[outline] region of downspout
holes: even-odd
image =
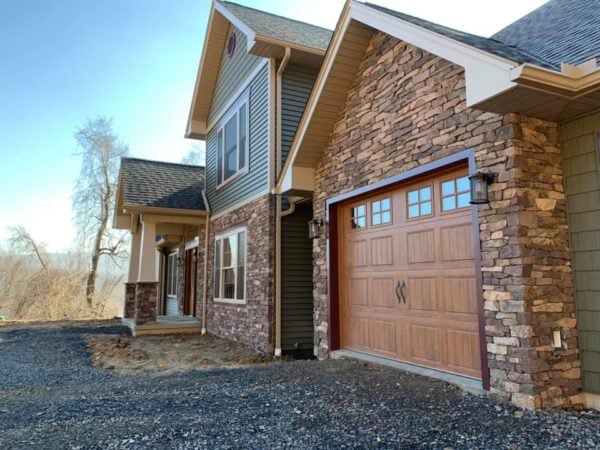
[[[206,331],[207,310],[206,312],[207,304],[208,280],[208,259],[209,241],[210,221],[209,216],[205,216],[205,238],[204,261],[203,277],[204,279],[203,294],[202,321],[201,335],[206,334],[207,330]]]
[[[274,353],[276,357],[280,357],[282,353],[281,310],[281,219],[282,215],[281,206],[281,195],[277,192],[275,197],[276,205],[275,236],[275,263],[276,267],[275,294],[275,330],[276,336],[275,341],[275,349]],[[291,49],[286,47],[284,56],[277,71],[276,78],[276,133],[277,133],[275,154],[276,162],[276,184],[279,180],[282,164],[281,158],[282,154],[282,139],[281,135],[282,121],[281,107],[282,101],[281,95],[282,87],[282,76],[290,58],[291,54]]]

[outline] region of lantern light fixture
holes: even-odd
[[[489,203],[489,186],[494,180],[494,175],[490,173],[482,172],[477,172],[476,174],[469,176],[470,186],[470,204],[476,205]]]
[[[309,230],[309,238],[311,239],[315,239],[319,237],[320,236],[320,232],[323,225],[323,220],[321,219],[313,219],[308,222]]]

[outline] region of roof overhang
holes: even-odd
[[[547,110],[544,105],[553,102],[562,115],[555,115],[554,119],[575,116],[592,107],[600,108],[598,90],[600,76],[594,63],[583,67],[568,67],[561,72],[554,71],[527,64],[522,65],[424,28],[353,0],[348,0],[342,12],[319,74],[294,138],[277,187],[279,194],[314,191],[314,180],[309,180],[309,171],[314,172],[328,141],[371,37],[377,32],[381,32],[433,54],[464,68],[466,99],[466,106],[499,113],[515,111],[542,118]],[[525,88],[528,93],[535,92],[538,97],[527,109],[528,101],[521,96]],[[584,108],[581,104],[573,105],[575,100],[588,102]],[[515,107],[517,100],[524,107],[520,110]]]
[[[258,57],[282,59],[287,47],[292,50],[291,62],[319,68],[325,54],[324,50],[276,39],[256,32],[239,19],[225,6],[217,1],[213,0],[212,4],[195,86],[186,128],[185,137],[200,140],[206,140],[208,118],[217,81],[227,37],[232,24],[246,36],[248,52]]]

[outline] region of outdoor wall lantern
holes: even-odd
[[[320,236],[320,232],[323,225],[323,220],[321,219],[313,219],[308,222],[309,230],[309,238],[311,239],[315,239],[319,237]]]
[[[490,173],[481,172],[477,172],[477,173],[469,177],[470,183],[470,195],[471,197],[470,204],[489,204],[489,191],[488,186],[492,183],[494,179],[494,175]]]

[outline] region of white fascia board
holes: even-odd
[[[215,9],[220,13],[231,23],[242,32],[246,35],[247,39],[247,50],[249,51],[254,46],[256,38],[256,34],[254,30],[253,30],[236,16],[225,6],[218,2],[219,1],[214,0],[213,3]]]
[[[278,193],[283,194],[292,191],[297,191],[314,192],[315,188],[315,169],[305,167],[291,166],[285,173],[278,189]]]
[[[202,140],[206,140],[207,130],[206,122],[203,122],[191,120],[188,123],[185,135],[186,139],[187,138]]]
[[[371,27],[458,65],[465,69],[466,84],[467,106],[475,104],[483,100],[515,86],[510,77],[510,70],[515,67],[517,63],[460,42],[372,8],[356,1],[351,0],[351,18]]]

